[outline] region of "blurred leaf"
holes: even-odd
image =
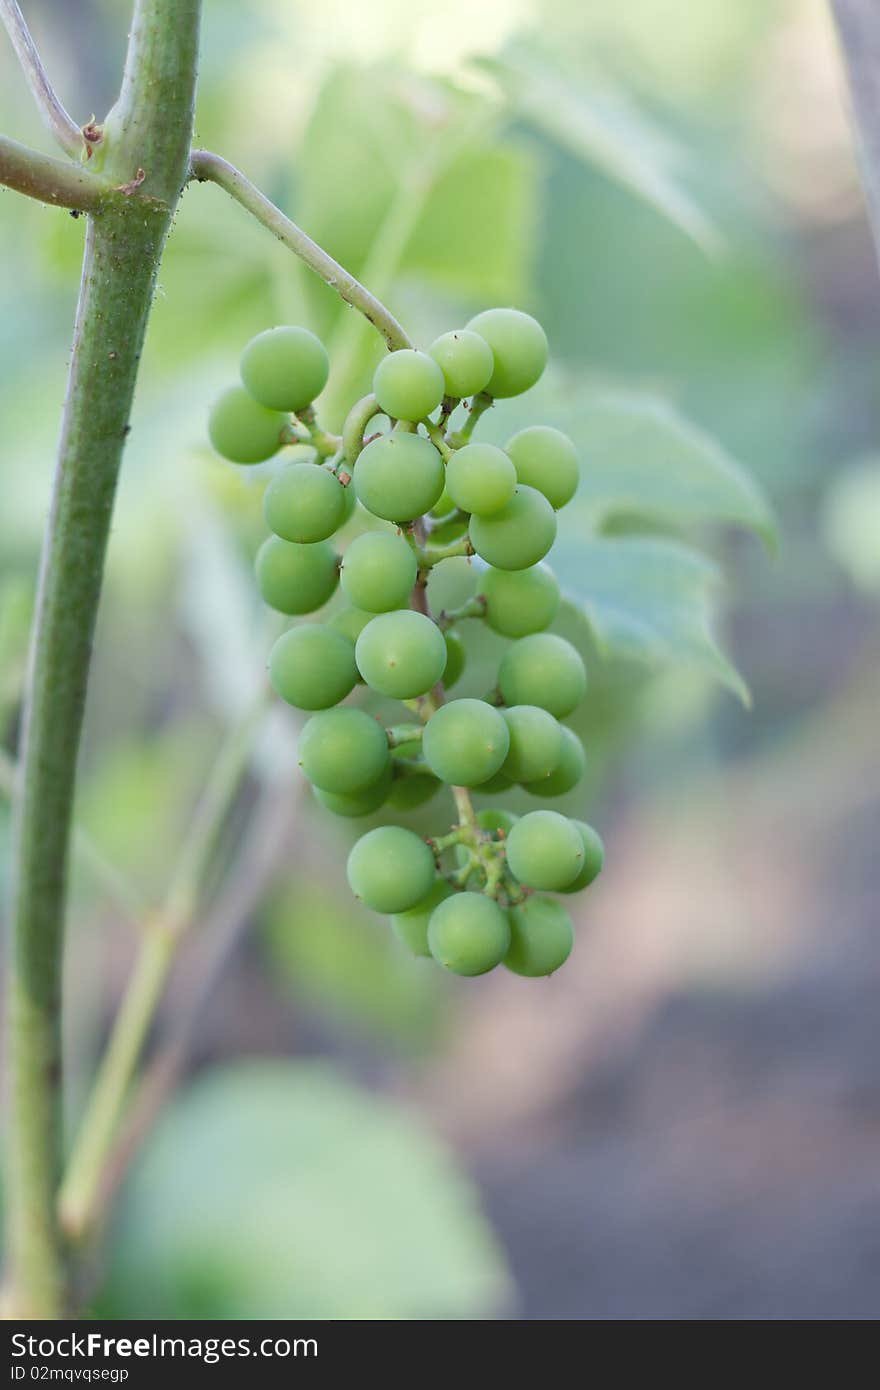
[[[390,930],[389,924],[352,902],[345,884],[329,872],[295,877],[269,911],[265,937],[275,970],[275,977],[284,982],[295,996],[339,1016],[345,1024],[352,1024],[412,1049],[427,1045],[437,1022],[437,973],[430,963],[412,957]],[[322,814],[321,807],[311,804],[316,821]],[[370,823],[357,820],[351,824],[362,830]]]
[[[525,270],[533,238],[536,204],[534,189],[536,171],[533,159],[524,149],[494,145],[489,149],[468,149],[445,169],[432,187],[402,259],[401,271],[417,271],[460,296],[472,297],[476,302],[513,301],[525,293]]]
[[[201,1079],[176,1101],[151,1140],[126,1189],[122,1218],[116,1231],[104,1309],[120,1318],[317,1318],[334,1319],[477,1318],[495,1314],[508,1295],[507,1275],[472,1188],[440,1144],[399,1108],[350,1084],[328,1066],[267,1061],[236,1065]]]
[[[856,585],[869,594],[880,595],[880,456],[870,456],[855,463],[832,481],[824,503],[823,528],[826,544],[837,561]]]
[[[534,47],[519,43],[511,44],[502,57],[479,60],[479,65],[497,79],[511,105],[518,114],[581,160],[597,168],[658,210],[706,252],[717,251],[720,239],[716,228],[680,181],[679,172],[687,153],[664,131],[619,90],[592,82],[590,87],[566,74],[559,62],[546,59]]]
[[[748,705],[751,699],[745,683],[717,646],[711,634],[709,592],[720,579],[716,567],[707,558],[671,541],[630,537],[578,540],[568,535],[553,550],[553,565],[570,597],[580,604],[592,628],[600,653],[655,665],[670,660],[701,670],[722,683]]]
[[[659,398],[635,394],[579,395],[570,427],[582,452],[582,482],[573,512],[588,516],[597,528],[614,515],[637,516],[679,527],[706,522],[741,525],[758,533],[771,551],[776,548],[777,534],[769,503],[750,475],[712,438]]]

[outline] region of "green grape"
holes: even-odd
[[[479,785],[478,790],[480,795],[497,795],[511,790],[515,785],[511,780],[502,770],[500,770],[484,782]]]
[[[389,417],[410,422],[421,421],[437,408],[443,398],[445,387],[443,372],[433,358],[426,353],[412,349],[403,349],[388,354],[377,366],[373,379],[373,391],[382,409]]]
[[[521,883],[536,889],[557,891],[571,884],[580,871],[584,862],[585,852],[581,835],[574,823],[558,813],[550,810],[538,810],[525,814],[512,829],[507,841],[507,859],[510,870]]]
[[[353,477],[358,500],[373,515],[397,523],[410,521],[430,511],[441,495],[444,485],[444,468],[441,456],[431,443],[421,435],[396,430],[389,434],[379,436],[364,448],[356,461]]]
[[[519,818],[511,812],[501,808],[485,808],[477,813],[477,821],[481,829],[494,832],[503,831],[506,837]]]
[[[561,734],[560,757],[550,775],[542,779],[524,784],[524,789],[533,795],[544,797],[557,797],[565,794],[574,788],[582,778],[586,762],[583,746],[577,735],[565,726],[560,726]]]
[[[290,616],[310,613],[321,607],[334,594],[339,578],[339,559],[332,546],[327,542],[305,545],[298,545],[272,537],[266,538],[256,555],[255,570],[259,590],[265,602],[271,607]]]
[[[312,403],[325,387],[329,374],[329,359],[325,347],[314,334],[301,326],[281,326],[261,332],[248,343],[242,354],[240,366],[242,379],[248,391],[255,400],[272,409],[297,412]]]
[[[359,818],[373,814],[384,804],[388,798],[392,783],[391,768],[387,767],[384,773],[375,783],[354,793],[344,794],[328,792],[318,787],[313,788],[316,800],[326,809],[338,816],[346,818]]]
[[[531,426],[517,433],[505,447],[514,464],[518,482],[534,487],[548,499],[556,511],[569,502],[577,490],[580,476],[577,453],[571,440],[559,430],[548,426]]]
[[[417,577],[417,560],[413,549],[400,534],[375,531],[358,536],[351,544],[343,557],[340,577],[342,589],[352,604],[370,613],[381,613],[406,606]]]
[[[561,727],[553,716],[543,709],[532,705],[516,705],[500,711],[509,729],[510,745],[502,770],[512,781],[522,783],[532,782],[548,777],[557,764],[561,753],[562,739]]]
[[[477,554],[489,564],[500,570],[511,571],[525,570],[533,566],[545,556],[552,546],[556,536],[556,519],[554,511],[543,494],[525,485],[518,485],[510,501],[491,516],[472,516],[469,527],[470,538]]]
[[[422,614],[409,609],[378,615],[364,628],[357,641],[355,651],[357,667],[368,685],[381,694],[403,700],[423,695],[441,680],[448,656],[443,634],[434,622]]]
[[[430,917],[427,938],[431,954],[445,968],[459,975],[476,976],[488,972],[503,960],[510,946],[510,930],[506,913],[490,898],[480,893],[464,892],[455,894],[440,903]]]
[[[445,487],[438,500],[431,509],[431,514],[433,518],[442,519],[447,517],[456,510],[455,504]]]
[[[439,790],[442,783],[425,767],[407,768],[395,759],[394,779],[388,799],[389,805],[398,811],[407,812],[415,809],[429,801]]]
[[[232,386],[224,391],[215,401],[209,413],[208,431],[211,442],[218,454],[230,461],[240,464],[256,464],[264,461],[276,453],[281,446],[281,432],[287,421],[286,416],[263,406],[253,399],[242,386]]]
[[[475,787],[492,777],[501,767],[508,752],[509,736],[507,725],[498,710],[480,700],[466,698],[452,701],[441,707],[432,715],[425,728],[422,743],[423,756],[428,765],[442,781],[456,786]]]
[[[442,547],[454,543],[463,537],[468,530],[469,516],[464,513],[456,510],[446,518],[440,521],[431,531],[430,540],[431,545]]]
[[[426,897],[407,912],[395,914],[390,919],[392,929],[398,938],[415,955],[428,958],[431,954],[427,938],[428,925],[434,909],[447,898],[451,896],[454,890],[444,879],[437,877]]]
[[[563,905],[550,898],[541,896],[531,896],[508,912],[511,937],[511,945],[503,963],[514,973],[532,978],[550,975],[566,961],[573,947],[574,935],[571,920]]]
[[[327,620],[328,625],[347,636],[354,645],[366,624],[372,620],[374,614],[351,607],[344,607]]]
[[[447,651],[447,660],[442,679],[444,688],[448,690],[459,680],[464,670],[466,656],[464,644],[459,634],[451,629],[447,629],[444,634]]]
[[[485,443],[466,444],[454,452],[446,465],[446,490],[457,506],[466,512],[481,516],[496,514],[510,502],[516,488],[517,476],[513,463],[505,452],[493,445]]]
[[[330,537],[340,525],[344,516],[346,491],[328,470],[313,463],[302,462],[289,465],[272,480],[264,496],[264,517],[271,531],[286,541],[300,543],[315,543]]]
[[[506,637],[517,638],[541,631],[552,623],[558,611],[560,599],[559,584],[551,569],[545,564],[538,564],[530,568],[518,571],[489,568],[482,576],[478,590],[486,599],[486,621],[493,630]]]
[[[486,340],[492,350],[494,361],[493,373],[485,390],[494,397],[505,398],[521,394],[535,384],[545,369],[548,358],[547,338],[541,325],[531,316],[511,308],[493,308],[480,313],[468,323],[467,327]]]
[[[269,659],[270,680],[275,690],[287,703],[304,710],[324,710],[344,699],[354,687],[357,677],[354,651],[349,638],[325,625],[307,624],[289,630],[280,637],[272,648]]]
[[[326,792],[345,794],[357,792],[377,782],[390,764],[390,752],[385,729],[364,710],[353,708],[324,709],[308,720],[301,731],[298,746],[299,764],[308,780]]]
[[[571,823],[577,828],[582,838],[585,857],[581,870],[573,881],[562,891],[568,894],[581,891],[589,886],[598,876],[604,866],[604,845],[598,833],[585,822],[575,820]]]
[[[445,393],[453,398],[460,399],[478,394],[487,386],[494,368],[493,353],[486,340],[477,333],[464,329],[445,333],[436,339],[429,349],[429,353],[441,368],[445,382]]]
[[[583,662],[577,650],[565,638],[549,633],[537,633],[515,641],[504,654],[499,669],[499,688],[506,705],[527,704],[537,705],[559,718],[569,715],[583,698],[586,688],[586,674]]]
[[[411,831],[395,826],[382,826],[368,832],[355,843],[348,857],[347,876],[353,894],[374,911],[389,914],[403,913],[420,903],[431,889],[436,874],[433,854],[426,843]]]

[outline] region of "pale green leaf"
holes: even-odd
[[[562,536],[552,554],[553,564],[567,593],[584,611],[601,654],[656,666],[673,661],[702,671],[722,683],[747,705],[751,702],[747,686],[716,643],[711,630],[711,594],[720,577],[711,560],[675,542],[655,538],[629,537],[578,539],[571,533]]]
[[[687,157],[676,142],[619,90],[593,80],[589,85],[569,75],[559,63],[549,60],[531,46],[512,44],[502,57],[480,60],[480,66],[496,78],[512,108],[530,124],[581,160],[597,168],[659,211],[706,252],[715,252],[721,243],[718,231],[683,183],[679,172]]]
[[[117,1228],[103,1308],[114,1317],[332,1319],[480,1318],[499,1313],[510,1293],[506,1271],[472,1187],[443,1146],[398,1106],[354,1086],[326,1065],[262,1061],[219,1070],[198,1081],[167,1111],[126,1188],[122,1220]]]

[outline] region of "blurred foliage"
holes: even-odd
[[[452,1318],[492,1316],[510,1296],[506,1275],[472,1189],[442,1148],[398,1108],[356,1088],[322,1065],[252,1062],[205,1075],[174,1102],[131,1178],[100,1314],[121,1318]]]
[[[790,73],[778,46],[804,11],[786,0],[583,7],[572,0],[452,0],[441,12],[421,0],[385,0],[370,6],[216,0],[207,7],[197,139],[226,154],[379,294],[422,343],[491,302],[518,302],[546,323],[556,364],[538,390],[487,415],[484,434],[499,441],[539,418],[571,431],[584,455],[582,491],[562,521],[555,560],[569,597],[556,625],[583,650],[591,677],[588,698],[573,724],[587,745],[588,777],[562,808],[583,816],[621,776],[646,795],[742,745],[783,734],[847,672],[835,646],[841,601],[866,605],[845,609],[854,647],[876,614],[877,496],[877,332],[846,333],[835,316],[861,314],[862,290],[842,310],[821,297],[827,229],[808,222],[771,174],[778,108],[768,103]],[[118,502],[90,694],[78,816],[99,848],[156,902],[225,726],[241,717],[259,686],[273,629],[256,598],[249,563],[262,535],[261,492],[279,463],[238,471],[212,457],[203,436],[207,409],[249,336],[274,322],[303,319],[328,339],[334,370],[321,409],[332,423],[363,388],[382,347],[373,331],[214,187],[188,190],[161,271]],[[504,1303],[507,1282],[467,1183],[418,1125],[326,1069],[295,1063],[218,1072],[183,1092],[151,1141],[126,1195],[101,1307],[120,1316],[482,1316]],[[386,928],[351,905],[337,868],[348,841],[371,822],[337,824],[309,798],[300,805],[295,840],[257,917],[257,944],[273,989],[300,1019],[328,1027],[347,1065],[368,1047],[419,1060],[451,1035],[461,993],[404,956]],[[0,287],[0,492],[0,734],[11,748],[76,292],[83,223],[4,193],[0,242],[10,274]],[[112,100],[129,0],[77,0],[72,6],[30,6],[62,91],[78,114]],[[276,707],[253,753],[252,790],[291,775],[298,719]],[[469,663],[457,693],[481,695],[492,687],[501,643],[474,624],[462,627]],[[21,140],[42,138],[3,50],[0,126]],[[474,567],[448,561],[431,577],[431,604],[453,607],[475,584]],[[74,935],[107,908],[93,878],[76,879]],[[774,545],[770,499],[782,515],[782,564],[774,567],[745,529]],[[73,1087],[90,1068],[100,1020],[86,1020]],[[743,698],[753,689],[758,715],[750,726],[734,700],[716,698],[717,682]],[[720,577],[732,577],[737,617],[718,614]],[[424,833],[436,827],[437,802],[409,818]],[[0,804],[0,888],[5,870],[6,809]],[[118,922],[109,921],[104,956],[115,961]],[[535,804],[520,790],[503,798],[514,810]]]

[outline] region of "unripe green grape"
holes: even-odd
[[[342,589],[352,604],[361,609],[373,613],[381,613],[406,606],[416,581],[418,565],[414,550],[400,534],[376,531],[358,536],[349,546],[343,557],[340,577]]]
[[[255,562],[255,572],[260,593],[267,604],[278,611],[291,616],[311,613],[326,603],[335,591],[339,578],[339,559],[332,546],[327,542],[305,545],[288,542],[273,536],[266,539],[258,551]]]
[[[522,903],[510,909],[508,914],[511,942],[504,964],[514,973],[531,978],[548,976],[564,964],[571,952],[574,940],[572,922],[564,907],[553,899],[541,896],[531,896]]]
[[[565,794],[574,788],[582,778],[586,763],[585,753],[581,741],[573,731],[560,725],[561,734],[560,755],[556,765],[549,775],[540,780],[524,783],[524,789],[533,795],[543,797],[557,797]]]
[[[514,464],[518,481],[538,489],[548,500],[556,511],[571,500],[577,490],[580,477],[578,458],[573,442],[560,430],[547,426],[531,426],[517,433],[505,447]]]
[[[353,894],[376,912],[394,914],[405,912],[421,902],[431,889],[436,874],[433,854],[427,844],[411,831],[396,826],[383,826],[370,831],[356,842],[347,859],[347,877]]]
[[[407,522],[430,511],[441,495],[444,485],[444,469],[441,455],[425,437],[413,433],[396,430],[372,440],[360,454],[355,465],[353,477],[358,500],[373,515],[397,523]]]
[[[447,661],[444,670],[442,680],[445,689],[451,689],[460,678],[464,670],[466,656],[464,644],[459,634],[451,629],[447,629],[444,634],[444,638],[447,650]]]
[[[471,516],[469,534],[476,553],[489,564],[500,570],[511,571],[525,570],[533,566],[544,557],[553,545],[557,530],[555,513],[546,498],[536,490],[525,485],[517,485],[513,495],[507,504],[491,516]]]
[[[342,486],[343,494],[343,513],[340,525],[342,526],[352,518],[357,506],[357,496],[356,491],[353,485],[350,483]]]
[[[482,830],[494,832],[503,831],[505,838],[518,820],[518,816],[507,810],[500,808],[485,808],[477,813],[477,822]]]
[[[499,688],[506,705],[527,704],[537,705],[559,718],[563,718],[572,712],[584,696],[586,688],[586,672],[580,655],[570,642],[556,634],[537,633],[515,641],[504,654],[499,669]]]
[[[287,421],[287,417],[258,403],[242,386],[232,386],[224,391],[215,401],[209,413],[208,431],[211,442],[218,454],[230,461],[240,464],[254,464],[262,462],[276,454],[281,446],[281,432]]]
[[[379,693],[403,700],[423,695],[441,680],[448,656],[443,634],[434,622],[422,614],[409,609],[378,615],[364,628],[357,641],[355,651],[357,667],[367,684]]]
[[[540,707],[532,705],[518,705],[500,710],[510,733],[510,747],[501,771],[513,781],[521,783],[533,782],[549,776],[559,760],[562,742],[561,727],[553,716]]]
[[[399,762],[395,762],[395,774],[388,800],[389,804],[397,811],[406,812],[416,809],[432,799],[440,789],[442,783],[425,767],[420,767],[410,770],[404,770]]]
[[[453,973],[465,976],[476,976],[488,972],[503,960],[510,946],[510,930],[506,913],[490,898],[480,893],[462,892],[445,899],[435,909],[430,918],[427,936],[430,951],[435,960]]]
[[[352,644],[344,635],[326,625],[306,624],[289,630],[280,637],[273,647],[269,659],[270,680],[275,690],[287,703],[304,710],[324,710],[336,704],[348,695],[356,683],[357,671]]]
[[[244,385],[255,400],[272,409],[297,412],[313,402],[326,385],[329,374],[329,357],[319,338],[302,326],[280,326],[260,333],[249,342],[242,353],[240,368]]]
[[[415,955],[429,958],[431,954],[427,938],[428,925],[433,912],[438,905],[453,894],[454,890],[444,879],[437,877],[426,897],[407,912],[392,915],[390,921],[392,929],[397,937]]]
[[[446,464],[446,489],[458,507],[467,512],[482,516],[496,514],[511,501],[516,487],[517,475],[513,463],[505,452],[493,445],[485,443],[471,443],[455,451]]]
[[[327,624],[348,637],[354,645],[362,630],[373,617],[373,613],[363,611],[353,607],[345,607],[327,619]]]
[[[445,488],[431,510],[431,517],[438,519],[443,519],[456,510],[455,504]]]
[[[382,409],[389,417],[417,423],[432,413],[441,402],[445,389],[443,372],[433,358],[424,352],[412,349],[403,349],[388,354],[377,366],[373,379],[373,391]]]
[[[390,764],[390,752],[386,732],[379,722],[361,709],[351,708],[326,709],[309,719],[301,731],[298,744],[299,764],[308,780],[326,792],[348,794],[360,791],[378,781]]]
[[[574,823],[558,813],[550,810],[539,810],[528,813],[520,819],[511,831],[507,841],[507,860],[511,871],[520,882],[530,887],[543,890],[558,891],[572,883],[583,865],[585,852],[581,835]]]
[[[498,711],[483,701],[467,698],[452,701],[438,709],[431,717],[424,730],[422,748],[425,761],[441,780],[455,786],[475,787],[493,776],[501,767],[509,749],[509,734],[506,722]]]
[[[479,785],[478,790],[480,795],[498,795],[511,790],[515,785],[511,780],[502,770],[500,770],[484,782]]]
[[[468,531],[469,516],[464,513],[456,510],[446,518],[442,520],[432,529],[430,537],[431,545],[442,547],[453,543],[461,539]]]
[[[490,568],[483,574],[478,590],[486,600],[486,620],[491,628],[501,635],[516,638],[542,631],[552,623],[558,611],[560,599],[560,586],[551,569],[545,563],[515,572]]]
[[[494,368],[493,354],[485,338],[466,328],[445,333],[437,338],[429,349],[430,356],[438,363],[443,373],[446,394],[457,399],[476,395],[487,386]]]
[[[584,848],[584,862],[576,878],[562,891],[568,894],[581,891],[589,886],[597,878],[603,867],[605,854],[603,842],[597,832],[585,822],[575,820],[571,823],[577,828],[581,836]]]
[[[271,531],[286,541],[304,544],[322,541],[334,533],[343,520],[345,508],[345,490],[333,474],[326,469],[313,463],[302,462],[289,465],[273,479],[265,493],[263,507],[265,519]]]
[[[314,790],[315,799],[326,809],[338,816],[346,818],[359,818],[374,814],[387,801],[392,784],[392,774],[389,766],[375,783],[356,792],[345,794],[328,792],[316,786]]]
[[[547,364],[549,350],[546,336],[540,324],[530,316],[513,308],[494,308],[482,312],[470,321],[466,327],[486,340],[492,350],[494,361],[493,373],[485,389],[494,397],[505,398],[521,394],[535,384],[542,374]]]

